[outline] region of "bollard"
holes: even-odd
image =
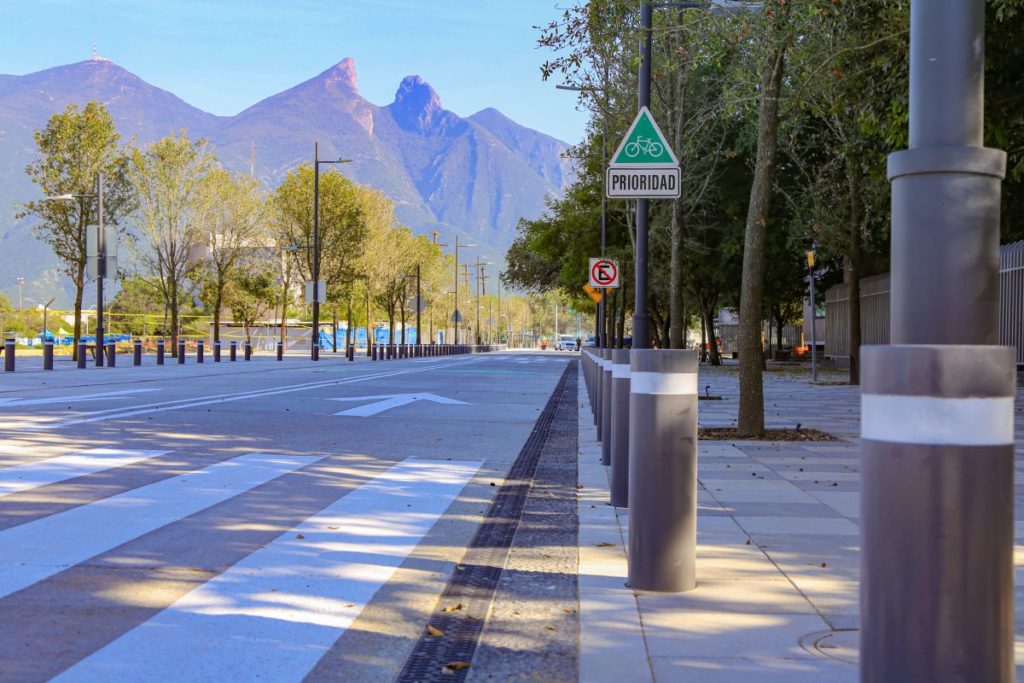
[[[250,361],[252,356],[252,346],[251,342],[247,340],[244,346],[244,361]]]
[[[617,507],[628,507],[629,419],[630,387],[630,351],[626,349],[614,349],[612,355],[612,382],[611,386],[610,443],[611,476],[610,481],[610,504]]]
[[[276,361],[283,361],[283,343],[279,341],[276,348]]]
[[[108,367],[112,368],[116,366],[116,345],[113,343],[107,343],[106,348],[107,363]]]
[[[1013,347],[950,345],[863,346],[862,384],[861,594],[861,680],[867,683],[890,681],[912,682],[965,680],[1011,682],[1014,678],[1014,422],[1015,368]]]
[[[178,345],[178,351],[177,362],[180,366],[185,364],[185,357],[186,345],[184,340],[179,340]]]
[[[354,362],[355,356],[355,345],[351,343],[348,347],[347,352],[349,362]]]
[[[156,363],[158,365],[164,365],[165,353],[165,339],[157,339],[156,354],[157,352]]]
[[[53,342],[49,341],[44,341],[43,354],[43,370],[53,370],[54,355]]]
[[[142,362],[142,344],[141,340],[134,340],[133,345],[133,366],[141,366]]]
[[[79,342],[78,347],[77,367],[80,369],[86,368],[86,364],[87,346],[85,342]]]
[[[604,368],[603,349],[596,349],[594,358],[595,362],[594,381],[594,399],[592,404],[594,415],[594,424],[596,428],[596,435],[599,442],[602,435],[602,430],[601,419],[603,415],[601,408],[602,404],[602,387],[601,378]]]
[[[601,424],[601,439],[602,446],[601,461],[603,466],[611,466],[611,414],[612,360],[613,348],[604,348],[602,352],[603,367],[601,377],[602,396],[601,409],[602,413]]]
[[[229,345],[229,362],[237,362],[237,341],[231,341]]]
[[[632,589],[669,592],[690,590],[696,587],[697,470],[697,352],[690,350],[667,350],[633,349],[631,353],[630,382],[628,559],[628,584]]]
[[[221,362],[221,341],[214,341],[214,362],[217,363]]]
[[[201,339],[197,341],[196,359],[197,363],[202,364],[204,361],[204,341],[205,340]]]
[[[16,343],[14,339],[9,338],[5,340],[4,349],[4,372],[15,372],[15,347]]]

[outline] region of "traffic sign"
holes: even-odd
[[[457,310],[451,315],[451,321],[454,323],[459,323],[463,322],[463,317],[461,313]]]
[[[603,297],[603,290],[597,290],[586,283],[581,287],[587,295],[596,303],[600,303]]]
[[[590,258],[589,283],[591,287],[598,288],[614,288],[619,286],[619,271],[617,261],[603,258]]]
[[[612,157],[611,166],[643,166],[678,167],[678,161],[664,136],[647,107],[642,107]]]
[[[317,292],[318,303],[325,303],[327,298],[327,290],[326,281],[320,280],[318,284],[316,294]],[[314,282],[308,279],[305,283],[305,299],[306,303],[312,304],[314,297]]]
[[[681,177],[677,158],[647,107],[642,107],[614,154],[606,173],[606,195],[610,198],[678,198],[681,191]]]
[[[412,298],[411,307],[412,312],[423,312],[427,310],[428,304],[427,300],[424,297],[421,296]]]

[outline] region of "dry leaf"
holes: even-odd
[[[555,628],[552,626],[545,626],[545,629],[551,631],[555,631]]]
[[[297,534],[296,537],[298,539],[303,539],[305,538],[303,534],[299,533],[301,534]]]
[[[441,630],[431,625],[427,625],[427,632],[432,636],[436,637],[440,637],[444,636],[444,632]]]
[[[465,606],[461,603],[451,606],[447,606],[442,609],[443,612],[453,612],[462,610]]]
[[[446,664],[444,668],[453,671],[461,670],[469,668],[470,663],[465,661],[453,661]]]
[[[615,545],[613,543],[605,542],[601,542],[596,544],[597,547],[610,547]]]

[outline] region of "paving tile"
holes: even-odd
[[[737,521],[749,534],[756,535],[762,533],[790,534],[799,535],[848,535],[859,536],[860,530],[858,526],[849,520],[841,517],[828,518],[788,517],[736,517]]]
[[[769,653],[782,658],[815,658],[800,647],[800,639],[805,635],[827,629],[827,625],[818,615],[743,612],[729,611],[688,611],[684,614],[673,610],[656,612],[644,610],[643,619],[649,653],[653,657],[689,657],[702,658],[733,657],[758,657]]]
[[[763,656],[762,657],[709,659],[699,658],[656,657],[651,660],[654,673],[658,681],[696,683],[738,683],[742,682],[771,683],[856,683],[858,679],[857,667],[822,657],[813,659],[786,659]]]
[[[646,647],[635,600],[631,592],[625,589],[609,589],[580,596],[580,661],[579,678],[580,682],[609,683],[621,683],[625,681],[635,681],[639,683],[653,680],[647,656]]]

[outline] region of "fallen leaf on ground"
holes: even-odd
[[[444,636],[444,632],[441,630],[431,625],[427,625],[427,632],[432,636],[436,637],[440,637]]]
[[[555,631],[555,628],[552,626],[545,626],[545,629],[551,631]]]
[[[613,543],[605,542],[601,542],[596,544],[597,547],[610,547],[615,545]]]
[[[298,539],[303,539],[305,538],[303,534],[299,533],[301,534],[297,534],[296,537]]]
[[[464,605],[460,603],[455,604],[457,605],[447,606],[442,609],[443,612],[450,612],[459,611],[463,609]]]
[[[450,670],[454,671],[461,670],[469,668],[470,663],[465,661],[454,661],[446,664],[444,668]]]

